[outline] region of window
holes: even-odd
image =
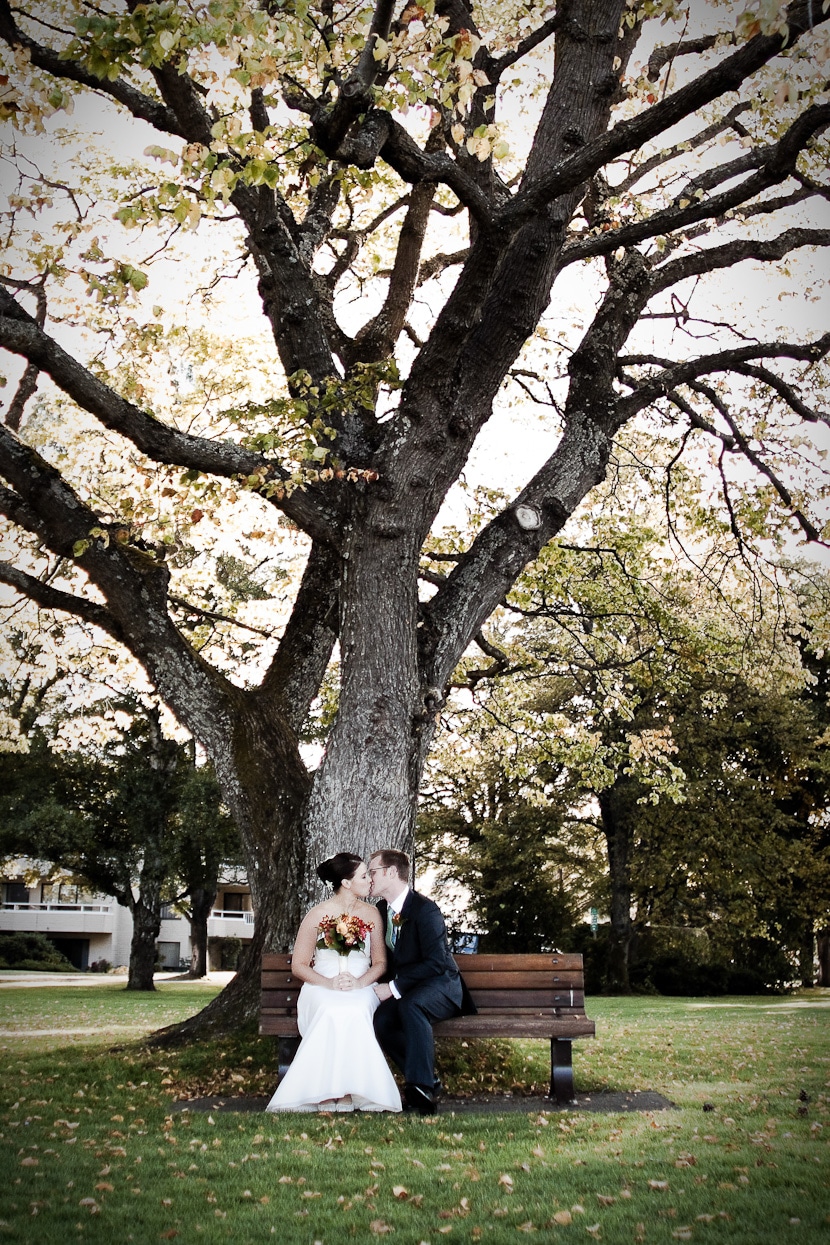
[[[29,904],[29,890],[27,884],[17,881],[13,881],[4,883],[4,902],[8,904]]]
[[[225,892],[223,900],[223,910],[227,912],[240,912],[244,911],[244,904],[245,896],[240,893],[231,893]]]

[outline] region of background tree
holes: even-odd
[[[236,828],[223,806],[216,778],[211,766],[196,766],[191,763],[183,765],[177,786],[177,803],[172,841],[168,848],[172,873],[179,891],[177,898],[189,919],[191,934],[191,956],[189,975],[194,978],[204,977],[208,970],[208,919],[216,898],[220,877],[224,869],[241,863],[241,846]]]
[[[637,982],[643,981],[645,928],[671,930],[711,931],[706,948],[722,984],[731,961],[757,960],[763,943],[779,980],[793,979],[784,954],[804,949],[805,977],[812,979],[813,935],[824,920],[827,893],[825,687],[803,659],[814,626],[823,637],[826,578],[803,566],[780,566],[743,557],[701,505],[672,513],[670,529],[661,531],[659,506],[641,490],[642,472],[621,471],[602,489],[591,527],[579,548],[550,547],[521,579],[498,616],[502,649],[491,646],[486,668],[468,658],[461,667],[448,736],[429,765],[421,829],[428,853],[470,893],[479,928],[499,938],[504,885],[529,861],[539,894],[529,903],[519,896],[508,909],[511,919],[536,946],[574,941],[552,918],[549,876],[568,861],[568,892],[582,914],[593,903],[610,918],[603,981],[617,989],[629,989],[632,954],[638,944]],[[671,548],[672,539],[694,549],[694,559]]]
[[[283,7],[230,0],[201,5],[36,3],[23,14],[1,0],[5,112],[23,137],[8,148],[10,265],[0,288],[0,344],[21,362],[0,438],[1,502],[14,546],[1,579],[43,609],[74,615],[101,629],[140,661],[160,696],[208,753],[242,837],[258,922],[249,957],[230,991],[210,1009],[232,1021],[256,1004],[256,965],[264,945],[287,946],[312,888],[314,862],[335,848],[410,844],[420,777],[453,669],[512,584],[603,478],[619,430],[642,416],[662,422],[678,456],[712,444],[731,525],[793,522],[808,540],[821,536],[808,499],[823,470],[802,430],[824,423],[821,395],[830,334],[779,332],[752,308],[745,323],[717,310],[719,277],[761,264],[778,273],[830,242],[813,209],[826,194],[825,95],[826,15],[810,0],[746,10],[707,4],[693,16],[673,0],[636,7],[623,0],[563,0],[554,10],[437,0],[435,5]],[[477,535],[432,594],[418,595],[424,542],[490,417],[516,385],[554,412],[553,434],[527,469],[527,482]],[[246,550],[284,517],[305,535],[306,567],[292,607],[244,665],[224,662],[197,638],[219,611],[187,587],[198,546],[201,580],[216,584],[228,508],[236,508]],[[179,299],[183,272],[214,299],[219,278],[236,273],[244,293],[256,287],[268,342],[232,397],[222,387],[192,416],[180,406],[188,369],[211,371],[210,352],[199,348],[166,385],[159,364],[195,318]],[[301,732],[338,642],[339,706],[320,765],[311,772],[300,750]],[[108,140],[148,151],[104,180],[89,164],[84,104],[114,120]],[[37,132],[77,101],[81,125],[63,140],[77,167],[41,171]],[[174,267],[176,282],[148,284],[198,225],[189,255],[222,255],[214,280],[200,278],[198,262]],[[560,330],[577,264],[581,299],[569,341]],[[245,299],[236,293],[226,321],[233,337]],[[39,383],[48,399],[32,419],[26,406]],[[671,23],[664,45],[653,37],[655,20]],[[106,449],[97,470],[89,445]]]
[[[148,711],[135,718],[107,756],[51,749],[42,732],[35,734],[28,752],[0,752],[3,792],[0,802],[0,837],[3,853],[30,856],[68,871],[130,910],[133,922],[127,990],[152,990],[162,905],[189,900],[197,952],[190,971],[203,976],[206,950],[206,894],[213,903],[219,869],[238,841],[230,818],[222,810],[214,776],[194,769],[191,747],[163,738],[157,712]]]

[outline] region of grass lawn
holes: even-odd
[[[663,1112],[612,1115],[551,1111],[434,1117],[288,1116],[172,1112],[171,1103],[182,1095],[269,1093],[275,1081],[273,1044],[252,1034],[174,1052],[148,1052],[135,1036],[196,1010],[213,991],[201,985],[165,983],[154,996],[129,995],[119,987],[0,989],[0,1241],[51,1242],[280,1242],[285,1245],[384,1239],[406,1245],[451,1241],[630,1242],[830,1243],[830,991],[813,991],[782,999],[591,999],[600,1037],[574,1047],[579,1091],[656,1089],[677,1105]],[[449,1090],[545,1088],[545,1044],[493,1042],[479,1047],[442,1046],[441,1073]]]

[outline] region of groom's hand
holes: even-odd
[[[374,985],[374,990],[376,995],[381,1002],[393,997],[392,992],[388,983],[380,982]]]

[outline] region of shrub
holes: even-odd
[[[45,935],[38,933],[0,933],[0,958],[8,968],[30,971],[76,971],[63,954],[58,951]]]

